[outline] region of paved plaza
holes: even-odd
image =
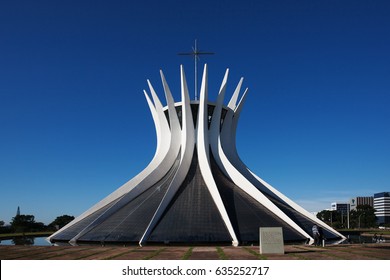
[[[0,259],[3,260],[187,260],[254,260],[258,259],[269,260],[390,260],[390,243],[376,243],[372,244],[352,244],[334,245],[323,247],[319,247],[304,245],[285,245],[285,254],[275,255],[270,254],[260,255],[258,246],[237,247],[227,246],[198,246],[194,247],[186,246],[161,246],[129,247],[107,246],[103,247],[97,246],[78,246],[74,247],[50,246],[18,246],[6,245],[0,246]]]

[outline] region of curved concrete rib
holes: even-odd
[[[226,143],[222,143],[225,145],[230,148],[233,144],[230,142],[234,140],[228,138],[229,135],[231,135],[231,127],[234,114],[234,109],[235,111],[237,101],[239,96],[243,81],[244,77],[241,77],[239,82],[228,104],[227,109],[226,117],[225,117],[224,121],[229,120],[231,121],[229,125],[226,125],[222,126],[222,130],[220,131],[221,135],[225,140]],[[225,151],[226,155],[230,158],[229,156],[231,152],[229,149],[225,149]],[[246,95],[244,92],[244,96]]]
[[[239,94],[242,86],[243,80],[244,79],[242,76],[231,98],[228,104],[228,108],[232,109],[233,110],[235,109]]]
[[[75,244],[77,240],[100,224],[121,208],[131,201],[140,194],[148,189],[164,177],[171,167],[172,166],[180,148],[180,144],[178,141],[178,133],[171,133],[167,120],[163,111],[163,107],[154,89],[149,80],[148,83],[154,103],[154,107],[146,92],[143,91],[150,107],[155,109],[155,116],[160,127],[157,134],[158,140],[157,151],[154,158],[157,163],[154,168],[150,173],[146,175],[142,181],[134,182],[131,187],[128,183],[127,186],[126,193],[98,217],[75,236],[70,241],[71,244]],[[159,158],[161,154],[165,156],[163,158]],[[172,106],[172,102],[169,103],[168,106]],[[170,92],[167,92],[168,99]],[[173,114],[170,118],[174,118]]]
[[[168,172],[178,154],[180,147],[177,143],[180,139],[179,133],[171,133],[171,131],[164,113],[162,105],[148,79],[148,84],[152,93],[153,103],[145,90],[144,94],[148,104],[155,124],[157,140],[157,146],[155,154],[152,160],[147,167],[136,176],[130,180],[108,196],[96,204],[60,230],[48,238],[49,242],[52,237],[75,224],[84,218],[115,200],[120,199],[74,237],[69,243],[75,244],[79,238],[99,224],[117,210],[156,183]],[[181,125],[174,119],[174,115],[170,115],[170,123],[177,129]],[[169,90],[166,94],[169,100],[173,100]],[[174,107],[173,102],[168,102],[169,106]]]
[[[165,118],[161,119],[159,114],[155,106],[145,91],[144,90],[144,94],[152,116],[155,125],[157,141],[157,146],[155,154],[153,158],[146,168],[133,178],[109,195],[94,205],[75,219],[46,239],[49,241],[56,235],[62,232],[75,224],[81,220],[115,200],[121,197],[127,193],[153,172],[159,164],[161,164],[162,160],[168,153],[167,149],[160,148],[166,146],[161,144],[163,137],[162,139],[161,135],[166,134],[170,135],[169,127],[167,123]],[[164,135],[164,141],[166,138]]]
[[[170,162],[175,160],[173,156],[177,157],[180,150],[180,141],[181,137],[180,132],[180,124],[177,116],[172,94],[166,81],[163,72],[160,71],[161,78],[168,106],[170,129],[170,133],[166,133],[168,130],[168,122],[160,122],[164,124],[164,129],[159,129],[167,134],[161,137],[160,145],[157,145],[157,150],[161,150],[165,151],[168,147],[168,151],[166,157],[162,162],[163,166],[157,166],[157,168],[161,170],[155,170],[138,185],[137,188],[132,189],[127,193],[117,202],[94,221],[72,240],[73,243],[84,234],[86,233],[102,222],[119,209],[124,206],[140,194],[159,181],[171,167]],[[163,107],[150,81],[148,80],[149,87],[151,92],[156,109],[157,116],[159,120],[163,118],[166,119],[163,111]],[[146,92],[144,93],[150,107],[152,104]],[[158,158],[159,154],[157,152],[155,157]]]
[[[171,129],[172,137],[172,141],[177,141],[179,144],[181,140],[181,133],[180,123],[176,112],[175,103],[171,93],[171,91],[166,80],[162,70],[160,70],[160,74],[166,98],[168,108],[169,118],[169,122]]]
[[[186,177],[190,167],[193,155],[195,143],[194,129],[193,120],[187,84],[183,67],[181,65],[181,83],[182,105],[182,120],[181,141],[181,148],[182,150],[180,163],[175,175],[168,189],[155,213],[141,239],[139,242],[140,246],[147,241],[154,228],[162,216],[164,212]]]
[[[237,247],[238,241],[224,204],[213,176],[210,163],[210,148],[217,164],[224,174],[234,182],[237,187],[241,189],[288,224],[294,229],[305,237],[313,241],[310,236],[267,197],[273,197],[285,203],[305,217],[341,238],[346,238],[337,232],[297,204],[281,193],[255,174],[243,163],[238,154],[236,144],[236,134],[238,122],[247,94],[248,89],[246,89],[237,105],[243,81],[241,78],[228,104],[226,113],[222,121],[222,111],[229,70],[227,69],[220,88],[209,128],[209,115],[208,107],[214,105],[208,101],[208,68],[206,63],[204,69],[199,101],[193,101],[192,104],[198,104],[197,124],[195,128],[188,89],[183,67],[180,67],[181,77],[182,115],[181,124],[175,109],[180,103],[175,104],[170,90],[162,71],[160,73],[167,103],[168,117],[151,83],[147,80],[151,96],[144,90],[145,97],[152,115],[156,130],[157,144],[155,155],[147,167],[137,175],[108,196],[93,206],[67,225],[49,237],[48,241],[93,213],[106,206],[112,204],[92,222],[87,225],[68,242],[75,245],[77,240],[100,224],[139,195],[153,186],[158,182],[162,184],[167,183],[165,176],[169,172],[170,176],[174,173],[173,177],[164,196],[147,227],[139,243],[141,245],[146,242],[177,192],[185,179],[190,168],[196,143],[199,168],[205,183],[232,239],[232,244]],[[165,182],[161,182],[164,177]]]
[[[203,178],[212,197],[222,218],[229,233],[232,239],[232,243],[234,246],[238,246],[238,240],[235,233],[232,225],[220,195],[211,170],[209,156],[209,148],[208,123],[208,95],[207,82],[208,78],[207,63],[204,68],[200,96],[200,101],[198,114],[197,131],[197,150],[200,170]],[[228,75],[225,75],[226,80]]]
[[[224,151],[221,144],[225,139],[221,139],[220,135],[220,120],[225,89],[226,87],[226,80],[224,79],[217,101],[217,104],[214,110],[210,130],[210,140],[212,152],[217,164],[220,168],[235,184],[237,186],[262,205],[268,209],[306,238],[312,238],[283,212],[266,197],[242,175],[233,165],[229,160]],[[224,126],[231,124],[231,120],[227,119],[226,118],[231,118],[232,114],[225,116]],[[245,98],[247,91],[245,91],[244,98]]]
[[[164,75],[162,71],[160,71],[160,73],[163,85],[167,103],[169,116],[169,120],[171,135],[171,147],[173,154],[176,158],[180,150],[181,146],[181,140],[182,138],[181,133],[181,129],[180,124],[176,111],[174,100],[172,96],[171,92],[167,83]]]
[[[248,169],[251,173],[260,183],[264,185],[286,203],[301,214],[312,221],[313,221],[313,224],[316,224],[329,231],[343,239],[347,238],[341,234],[325,223],[321,220],[316,217],[305,209],[284,195],[265,181]]]
[[[236,134],[239,117],[240,116],[245,100],[247,91],[246,89],[237,107],[234,102],[229,103],[229,108],[235,111],[231,110],[226,114],[221,133],[223,151],[228,152],[228,157],[231,163],[241,176],[242,176],[254,186],[260,190],[270,195],[282,200],[298,212],[310,220],[326,229],[336,235],[345,238],[345,237],[326,224],[284,195],[255,174],[243,163],[238,154],[236,144]],[[310,235],[310,242],[314,241]]]
[[[168,147],[167,157],[163,160],[163,166],[157,166],[154,171],[134,188],[127,193],[118,201],[71,240],[74,243],[82,236],[91,230],[105,220],[111,215],[150,187],[155,184],[154,181],[158,182],[167,173],[170,168],[169,164],[174,154],[177,158],[180,148],[180,141],[181,137],[180,132],[180,124],[176,112],[171,92],[163,74],[161,70],[160,72],[162,81],[167,102],[169,114],[170,126],[170,133],[166,133],[169,130],[167,122],[160,122],[164,124],[164,129],[161,131],[168,134],[158,136],[158,139],[162,139],[157,146],[157,150],[161,150],[165,151]],[[158,120],[166,119],[165,115],[163,111],[163,107],[154,89],[149,80],[147,80],[151,92]],[[146,92],[144,92],[149,105],[149,106],[153,106]],[[155,157],[160,156],[157,152]],[[151,175],[156,172],[155,176]]]
[[[225,95],[229,70],[227,69],[218,94],[216,105],[214,109],[211,121],[209,132],[209,136],[210,146],[215,160],[220,168],[227,177],[228,175],[226,170],[223,166],[218,155],[218,149],[220,137],[221,120],[223,103]]]

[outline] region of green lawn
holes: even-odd
[[[390,235],[390,231],[386,229],[387,230],[383,230],[371,228],[372,229],[335,229],[341,233],[345,232],[352,233],[356,232],[356,234],[376,234]]]

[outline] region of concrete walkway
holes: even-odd
[[[10,246],[4,245],[0,246],[0,259],[3,260],[183,260],[187,259],[196,260],[222,260],[226,259],[235,260],[254,260],[258,259],[277,260],[390,260],[390,243],[377,243],[373,244],[353,244],[333,245],[325,247],[317,247],[305,245],[285,245],[285,254],[281,255],[260,255],[259,250],[257,246],[243,247],[232,247],[228,246],[218,247],[213,247],[165,246],[123,247],[108,246],[104,247],[90,246],[65,247],[55,246]]]

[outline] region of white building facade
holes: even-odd
[[[217,101],[213,103],[208,101],[208,68],[205,64],[204,68],[199,100],[190,100],[183,67],[180,68],[181,94],[181,102],[174,101],[169,87],[162,72],[161,76],[167,106],[163,106],[151,83],[148,80],[149,92],[144,91],[156,128],[157,144],[155,156],[147,167],[139,174],[48,238],[51,243],[67,242],[71,244],[86,243],[137,243],[141,245],[159,243],[229,243],[233,245],[255,243],[259,241],[259,227],[282,227],[285,242],[312,242],[311,229],[314,224],[321,226],[327,239],[341,239],[343,236],[291,200],[252,172],[239,158],[236,147],[236,133],[238,121],[249,89],[241,91],[243,79],[240,80],[227,105],[223,105],[229,70],[227,70],[217,94]]]
[[[378,193],[374,194],[374,209],[376,210],[375,214],[377,218],[377,221],[378,225],[385,225],[389,226],[390,224],[390,192],[380,192],[382,193]]]
[[[373,201],[374,200],[373,196],[369,196],[371,197],[355,197],[350,199],[350,210],[356,210],[357,206],[367,205],[372,207],[374,206]]]

